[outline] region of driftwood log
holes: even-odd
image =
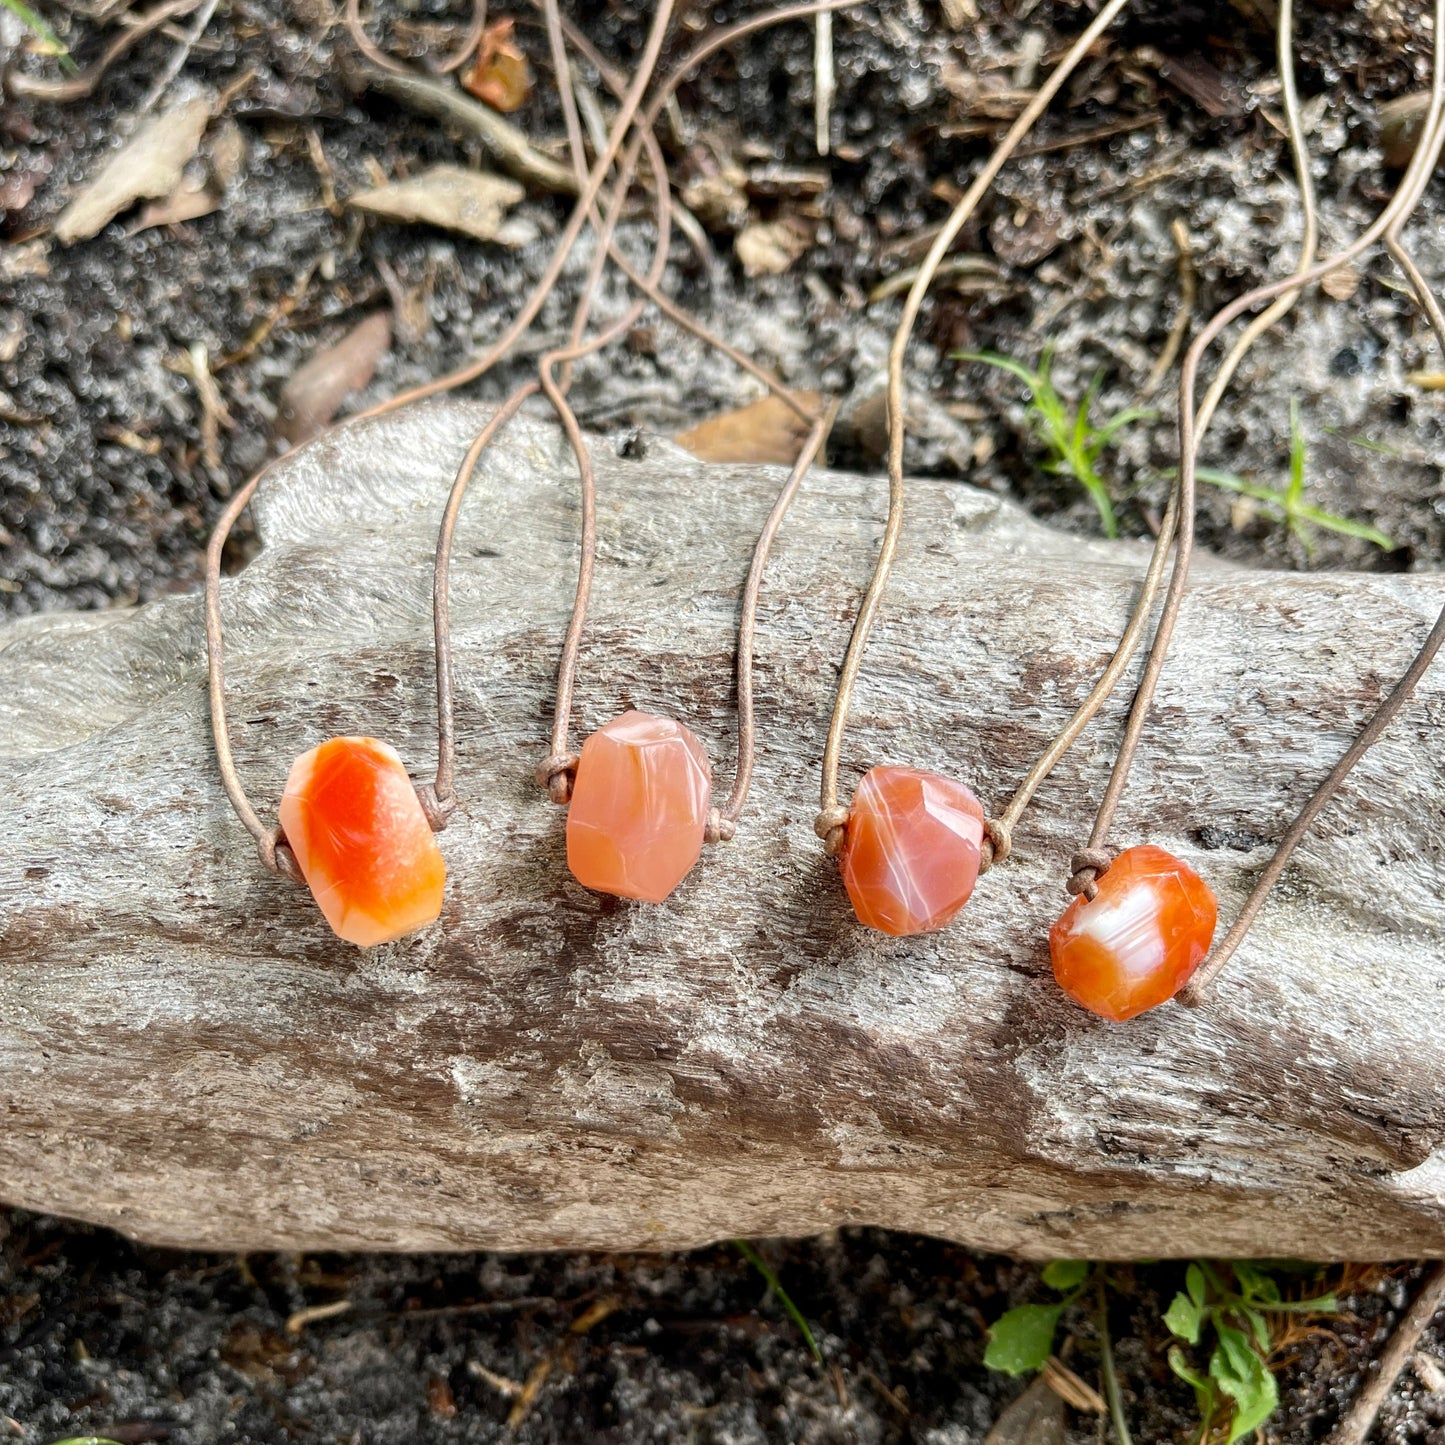
[[[665,906],[632,906],[580,890],[564,869],[562,818],[531,781],[546,744],[554,669],[574,578],[578,516],[574,470],[554,427],[519,419],[487,459],[461,520],[454,593],[463,805],[442,840],[450,871],[443,919],[419,937],[363,953],[332,939],[303,891],[262,871],[219,786],[209,740],[199,597],[170,597],[128,612],[27,618],[0,635],[0,1196],[167,1244],[221,1248],[684,1247],[730,1235],[792,1234],[866,1221],[1032,1256],[1290,1255],[1363,1258],[1445,1253],[1444,678],[1433,676],[1327,814],[1204,1010],[1168,1007],[1121,1027],[1084,1015],[1052,985],[1044,936],[1113,757],[1127,686],[1050,781],[1016,835],[1016,857],[983,880],[959,923],[940,935],[896,942],[859,930],[812,829],[819,758],[838,663],[881,527],[886,487],[878,477],[813,474],[787,521],[765,583],[758,647],[760,760],[737,841],[713,848]],[[225,588],[231,706],[241,775],[269,817],[292,757],[327,735],[364,730],[393,741],[419,777],[435,762],[429,588],[433,535],[450,476],[484,409],[450,402],[341,431],[298,451],[257,501],[261,554]],[[1216,887],[1227,921],[1284,825],[1412,654],[1442,601],[1440,577],[1288,575],[1201,564],[1114,842],[1156,841],[1190,860]],[[902,556],[859,691],[846,769],[892,760],[949,770],[997,807],[1104,662],[1135,592],[1143,550],[1061,535],[968,486],[914,483]],[[732,780],[734,623],[748,555],[782,471],[698,463],[662,440],[599,441],[600,565],[577,709],[583,730],[632,705],[684,717],[710,746],[719,793]]]

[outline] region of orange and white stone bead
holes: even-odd
[[[710,765],[701,743],[689,729],[672,719],[630,710],[591,734],[582,745],[573,781],[566,828],[568,866],[579,882],[595,891],[655,903],[665,900],[697,862],[704,843],[710,795]]]
[[[397,752],[373,737],[333,737],[295,760],[278,810],[282,831],[316,902],[336,935],[364,948],[398,938],[431,923],[441,911],[446,867],[413,785]]]
[[[1051,929],[1049,940],[1055,978],[1064,992],[1086,1009],[1106,1019],[1122,1022],[1165,1002],[1181,990],[1208,954],[1217,921],[1217,905],[1213,892],[1191,867],[1159,847],[1139,846],[1123,851],[1098,879],[1095,898],[1077,897]]]
[[[979,872],[985,813],[974,794],[965,785],[932,772],[893,766],[877,766],[864,776],[853,797],[839,860],[844,885],[859,921],[889,935],[904,936],[942,929],[958,914],[972,893]]]

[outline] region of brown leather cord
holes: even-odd
[[[590,208],[597,239],[591,271],[583,287],[568,347],[542,356],[538,380],[525,383],[514,392],[473,441],[456,475],[439,532],[434,577],[434,606],[437,650],[438,712],[441,723],[439,786],[444,769],[449,787],[454,775],[453,674],[450,640],[449,576],[452,544],[460,508],[483,450],[528,397],[544,389],[572,442],[583,479],[584,513],[584,557],[588,554],[587,537],[596,530],[591,499],[591,461],[574,415],[564,401],[573,361],[602,348],[634,324],[645,303],[636,301],[622,318],[584,345],[581,339],[641,147],[646,144],[658,187],[658,242],[648,280],[659,281],[665,268],[670,236],[668,203],[670,195],[665,166],[653,132],[641,130],[623,159],[605,222],[598,218],[594,206]],[[565,787],[575,758],[551,757],[538,776],[554,793]],[[579,130],[571,135],[580,193],[590,192]],[[551,366],[561,361],[567,368],[560,384],[551,378]],[[631,123],[631,115],[622,115],[616,125],[624,127]],[[643,87],[633,83],[633,94],[640,94]]]
[[[540,371],[543,385],[567,433],[577,460],[582,501],[582,533],[576,592],[558,671],[551,749],[536,775],[558,805],[568,802],[577,756],[569,748],[570,723],[580,649],[595,572],[596,516],[595,476],[578,421],[563,397],[564,382],[550,383],[550,359],[544,356]],[[737,648],[739,727],[736,781],[726,805],[710,809],[704,836],[709,843],[731,839],[746,798],[754,764],[755,742],[752,702],[752,653],[758,590],[771,543],[800,483],[823,444],[836,412],[835,406],[814,422],[808,441],[760,536],[746,588]],[[582,166],[582,131],[565,48],[565,38],[555,0],[544,0],[543,8],[575,165]],[[682,76],[698,61],[695,52],[660,87],[641,117],[640,134],[651,135],[662,107]],[[708,54],[757,24],[748,21],[699,48]],[[626,161],[614,197],[619,202],[626,185]],[[649,277],[643,291],[657,296],[657,278]],[[665,176],[659,178],[660,206],[668,186]],[[599,242],[596,261],[604,260],[608,247]],[[774,23],[786,17],[781,11],[768,18]],[[635,144],[627,159],[635,159]]]
[[[777,533],[803,479],[824,448],[841,404],[835,399],[813,425],[783,489],[779,492],[757,541],[744,589],[738,633],[736,675],[738,730],[738,762],[733,787],[718,812],[720,836],[727,837],[743,811],[750,786],[755,760],[755,728],[753,694],[753,659],[758,605],[765,566]]]
[[[1126,5],[1128,0],[1108,0],[1017,118],[960,201],[934,241],[907,296],[889,353],[887,404],[889,435],[889,513],[873,573],[859,610],[843,662],[822,765],[820,809],[814,825],[831,855],[839,852],[845,839],[848,814],[838,800],[838,770],[851,700],[871,629],[879,610],[901,533],[904,509],[903,455],[904,441],[903,364],[911,334],[926,292],[943,258],[1005,164],[1086,54]],[[1012,824],[1001,819],[985,835],[983,867],[1008,851]],[[1091,698],[1088,712],[1079,726],[1080,731],[1107,694]],[[1114,678],[1128,662],[1127,654],[1119,663]]]
[[[1319,230],[1315,190],[1299,104],[1293,45],[1293,0],[1280,0],[1276,46],[1283,105],[1303,217],[1301,248],[1294,275],[1308,271],[1315,258]],[[1244,328],[1229,350],[1195,414],[1196,433],[1203,436],[1233,375],[1255,342],[1291,310],[1302,292],[1297,288],[1283,294]],[[1126,664],[1133,654],[1153,606],[1176,533],[1180,487],[1177,477],[1136,606],[1114,662]],[[1067,892],[1091,899],[1097,895],[1097,880],[1106,871],[1112,856],[1104,845],[1086,847],[1071,858]],[[1045,760],[1080,731],[1094,697],[1093,693],[1034,771],[1046,774]],[[1021,797],[1026,802],[1036,784],[1031,773],[1004,816],[1013,819]],[[1095,693],[1110,676],[1106,673]]]
[[[588,176],[560,20],[555,4],[542,0],[563,102],[574,166],[597,238],[590,272],[583,286],[569,346],[546,354],[539,361],[538,380],[518,388],[473,442],[456,476],[439,533],[434,586],[438,672],[439,757],[437,793],[450,798],[454,775],[453,672],[450,643],[449,565],[455,527],[461,504],[483,450],[524,401],[540,388],[548,397],[568,437],[578,465],[582,496],[582,541],[576,597],[560,666],[552,751],[537,768],[537,778],[556,802],[566,803],[577,758],[566,746],[576,665],[595,566],[595,483],[590,456],[575,415],[565,400],[573,362],[604,347],[633,325],[648,300],[665,300],[659,288],[669,249],[671,203],[668,176],[655,135],[656,117],[667,97],[700,57],[759,24],[753,21],[726,31],[688,57],[674,74],[663,82],[659,95],[636,125],[636,134],[620,161],[606,220],[598,220],[595,204],[597,189]],[[658,243],[650,271],[644,277],[626,263],[613,238],[640,153],[646,148],[657,194]],[[607,258],[618,262],[644,296],[621,318],[584,345],[580,339]],[[613,155],[632,118],[625,105],[614,126],[608,150]],[[709,832],[727,836],[732,819],[714,820]],[[688,317],[685,322],[705,340],[713,341],[706,329]],[[780,384],[752,365],[776,392],[788,393]],[[564,373],[554,380],[551,370],[560,363]],[[793,12],[780,12],[769,18],[776,22]],[[795,411],[812,416],[789,397]],[[635,77],[630,88],[635,95],[639,88]]]
[[[478,378],[507,353],[537,315],[561,273],[640,104],[660,49],[672,0],[663,0],[660,10],[661,25],[655,18],[643,61],[646,73],[635,79],[621,105],[610,145],[594,166],[539,282],[501,339],[474,361],[437,379],[406,390],[348,419],[340,425],[353,425]],[[219,769],[228,798],[241,821],[259,844],[263,863],[274,870],[289,854],[278,834],[268,847],[265,840],[274,836],[260,821],[239,780],[230,743],[224,696],[224,653],[220,607],[220,565],[225,539],[260,484],[279,462],[280,457],[256,473],[233,496],[219,518],[208,546],[205,582],[205,614],[212,727]],[[449,773],[450,718],[443,724],[440,713],[450,713],[451,677],[449,640],[438,653],[439,685],[439,747],[438,782],[431,785],[430,794],[418,789],[429,818],[443,817],[452,796],[450,786],[441,786],[443,771]]]
[[[711,331],[640,273],[623,252],[614,245],[608,255],[633,286],[666,316],[758,380],[802,420],[811,424],[818,414],[806,407],[788,387],[750,357]],[[624,79],[610,66],[586,37],[564,16],[560,16],[560,25],[567,42],[592,65],[609,89],[619,96],[625,91]],[[695,51],[664,85],[663,104],[673,94],[681,78],[705,56]],[[794,16],[813,12],[814,7],[804,6],[773,16],[773,24]],[[657,117],[648,118],[654,110],[660,115],[661,105],[650,106],[640,123],[650,131],[654,131]],[[544,10],[545,0],[531,0],[538,10]],[[740,37],[735,32],[727,32],[733,41]]]
[[[1284,835],[1268,865],[1261,873],[1228,934],[1196,972],[1189,985],[1178,995],[1180,1002],[1195,1008],[1202,1002],[1204,989],[1219,975],[1248,932],[1254,920],[1293,854],[1323,809],[1337,793],[1352,769],[1382,734],[1411,695],[1445,641],[1445,608],[1440,614],[1410,666],[1347,751],[1316,790]]]
[[[409,75],[417,73],[414,68],[396,60],[373,43],[367,35],[359,14],[359,0],[346,0],[343,13],[344,24],[353,43],[361,54],[375,66],[396,74]],[[485,31],[487,19],[487,0],[474,0],[472,19],[462,40],[454,52],[444,60],[427,64],[426,69],[435,76],[453,73],[469,60],[479,45]]]
[[[1268,865],[1262,871],[1224,940],[1214,949],[1177,999],[1187,1007],[1198,1007],[1204,1002],[1204,991],[1217,978],[1245,938],[1261,908],[1319,814],[1340,789],[1354,767],[1389,726],[1410,697],[1445,642],[1445,607],[1441,612],[1410,665],[1349,748],[1313,794],[1284,835]],[[1408,214],[1402,210],[1386,229],[1384,242],[1403,272],[1432,327],[1441,353],[1445,356],[1445,313],[1400,238]],[[1419,144],[1423,148],[1433,143],[1428,131]],[[1445,66],[1445,46],[1440,47],[1439,62]],[[1445,131],[1445,111],[1437,124]]]
[[[1195,382],[1203,355],[1228,324],[1256,306],[1307,286],[1354,260],[1415,209],[1436,164],[1445,135],[1439,121],[1445,104],[1445,43],[1445,0],[1437,0],[1435,85],[1422,140],[1392,200],[1360,237],[1345,249],[1289,277],[1251,290],[1220,310],[1190,344],[1181,369],[1178,419],[1180,463],[1178,536],[1174,566],[1149,657],[1130,712],[1121,746],[1089,840],[1089,849],[1103,849],[1139,745],[1185,591],[1193,540],[1196,473],[1201,437],[1196,436],[1194,409]],[[1069,889],[1092,897],[1093,880],[1087,869],[1076,870]]]

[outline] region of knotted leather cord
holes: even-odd
[[[872,577],[862,600],[843,662],[823,759],[819,812],[814,825],[830,854],[837,854],[845,841],[848,813],[838,800],[838,770],[851,700],[871,628],[880,607],[901,534],[904,506],[903,459],[905,425],[902,372],[905,354],[923,298],[945,254],[1001,170],[1082,59],[1125,6],[1128,0],[1108,0],[1011,126],[936,237],[908,293],[889,353],[887,404],[889,435],[889,509]],[[1031,792],[1091,718],[1128,661],[1146,619],[1149,604],[1143,598],[1125,638],[1131,639],[1128,651],[1122,645],[1107,673],[1108,689],[1096,689],[1050,751],[1042,774],[1037,765],[1025,783]],[[1009,852],[1011,825],[1028,801],[1027,794],[999,820],[986,823],[980,871]]]
[[[1318,815],[1340,789],[1351,771],[1394,720],[1445,642],[1445,607],[1435,622],[1405,673],[1371,716],[1364,728],[1297,815],[1258,878],[1228,933],[1177,997],[1187,1007],[1200,1007],[1208,986],[1218,977],[1243,940],[1299,844],[1304,840]],[[1400,238],[1410,212],[1403,208],[1385,230],[1385,244],[1409,283],[1434,332],[1441,353],[1445,356],[1445,313]],[[1416,153],[1445,146],[1445,107],[1435,123],[1439,134],[1432,136],[1427,126]],[[1445,44],[1436,49],[1437,88],[1445,83]]]
[[[283,458],[278,457],[252,475],[231,499],[219,518],[208,545],[205,580],[205,612],[210,710],[218,768],[228,798],[243,825],[256,841],[263,865],[299,880],[299,871],[277,828],[267,829],[250,803],[238,775],[231,746],[224,691],[224,647],[220,607],[220,568],[225,539],[257,489]],[[556,283],[595,204],[608,171],[616,160],[626,128],[620,123],[634,116],[646,84],[633,82],[624,95],[607,148],[596,163],[543,272],[523,306],[501,337],[477,358],[439,377],[406,389],[326,429],[323,435],[384,415],[412,403],[459,387],[481,376],[506,355],[536,317]],[[822,0],[821,4],[795,6],[739,24],[692,52],[663,92],[663,100],[694,65],[720,46],[772,23],[817,12],[819,8],[841,8],[854,0]],[[449,656],[439,667],[439,713],[450,696]],[[733,356],[777,392],[785,394],[787,390],[746,358]],[[435,784],[430,790],[418,790],[430,818],[438,807]],[[644,279],[629,270],[629,280],[646,288]],[[648,124],[649,132],[662,105],[659,101]],[[684,314],[669,312],[684,324],[691,324]],[[446,766],[439,755],[439,774]]]
[[[1349,246],[1291,277],[1261,286],[1235,299],[1216,314],[1189,346],[1181,370],[1178,420],[1180,453],[1178,546],[1169,586],[1151,650],[1131,710],[1119,752],[1089,840],[1088,851],[1101,854],[1139,744],[1187,584],[1193,537],[1196,470],[1202,435],[1195,435],[1194,388],[1200,363],[1209,346],[1230,323],[1255,306],[1312,284],[1357,258],[1414,211],[1437,163],[1445,133],[1440,123],[1445,104],[1445,0],[1436,0],[1434,85],[1422,139],[1394,196],[1374,222]],[[1087,859],[1073,870],[1069,889],[1091,898],[1101,869]]]
[[[673,0],[661,0],[644,53],[643,69],[623,100],[608,146],[590,174],[560,240],[536,288],[501,340],[476,360],[437,379],[406,390],[348,420],[347,425],[387,413],[409,403],[476,379],[502,357],[535,317],[562,270],[640,104],[660,50]],[[300,873],[279,829],[266,829],[249,802],[235,769],[224,704],[224,658],[219,592],[221,553],[233,524],[279,458],[257,473],[235,494],[219,518],[208,546],[205,582],[205,611],[212,724],[219,768],[227,795],[243,824],[256,840],[263,865],[297,879]],[[439,754],[437,783],[417,789],[431,826],[441,828],[453,803],[450,639],[444,615],[437,622],[439,642],[437,654]]]
[[[558,805],[568,802],[578,757],[568,747],[578,659],[595,572],[596,516],[595,474],[577,419],[564,399],[563,386],[550,381],[551,358],[544,357],[540,369],[541,381],[573,446],[581,487],[583,522],[577,585],[558,672],[551,751],[537,769],[537,778]],[[724,806],[710,808],[705,828],[706,842],[726,841],[732,838],[749,789],[755,754],[755,729],[752,700],[752,659],[758,593],[771,544],[802,479],[823,446],[837,411],[834,405],[815,419],[799,458],[777,500],[759,538],[745,588],[736,655],[738,702],[738,746],[734,786]],[[556,0],[544,0],[543,8],[575,166],[583,164],[582,130]],[[641,128],[650,135],[662,108],[680,80],[701,58],[761,24],[755,20],[721,33],[696,51],[660,86],[643,115]],[[774,24],[785,16],[781,11],[761,19]],[[789,403],[800,415],[810,415],[789,395]],[[657,290],[652,277],[644,292]],[[792,13],[823,8],[804,6]]]

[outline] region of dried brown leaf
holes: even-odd
[[[1321,289],[1332,299],[1339,301],[1349,300],[1357,291],[1361,281],[1360,273],[1354,267],[1345,266],[1329,272],[1321,281]]]
[[[503,227],[507,210],[522,200],[526,192],[519,182],[486,172],[469,170],[451,165],[437,165],[409,180],[395,182],[354,195],[347,204],[355,208],[399,222],[429,224],[461,232],[480,240],[499,240],[508,245],[516,241]]]
[[[689,180],[682,189],[683,202],[705,226],[715,231],[738,232],[748,223],[749,211],[745,188],[748,180],[746,171],[734,161],[729,160],[716,170],[710,170]]]
[[[0,243],[0,281],[11,282],[24,278],[48,276],[50,271],[45,241],[39,240],[21,243]]]
[[[347,396],[369,384],[379,361],[391,346],[392,316],[388,309],[370,314],[337,343],[315,355],[295,372],[281,393],[275,432],[295,447],[324,430]]]
[[[463,87],[481,101],[499,112],[510,113],[521,107],[529,97],[533,83],[531,69],[524,55],[513,43],[514,21],[508,18],[496,21],[485,28],[473,66],[462,79]]]
[[[1064,1404],[1043,1376],[1038,1376],[1025,1391],[1002,1412],[985,1439],[984,1445],[1065,1445]]]
[[[1429,94],[1422,92],[1399,97],[1379,106],[1380,144],[1386,165],[1396,169],[1405,169],[1413,155],[1420,138],[1429,106]]]
[[[718,415],[675,437],[676,442],[701,460],[709,462],[768,463],[790,465],[798,458],[810,426],[776,396],[770,394],[756,402]],[[801,392],[796,395],[805,408],[815,409],[823,400],[817,392]]]
[[[810,248],[813,238],[813,228],[797,218],[789,217],[775,221],[749,224],[735,237],[734,248],[746,274],[753,276],[765,274],[781,274]]]
[[[163,200],[151,202],[144,207],[131,230],[131,234],[159,226],[177,224],[203,217],[215,211],[220,204],[201,178],[184,177],[177,188]]]
[[[94,178],[71,200],[55,225],[54,234],[62,246],[96,235],[109,221],[139,199],[167,197],[181,184],[184,168],[197,151],[211,114],[211,101],[204,96],[180,102],[141,126],[129,142],[113,153]]]

